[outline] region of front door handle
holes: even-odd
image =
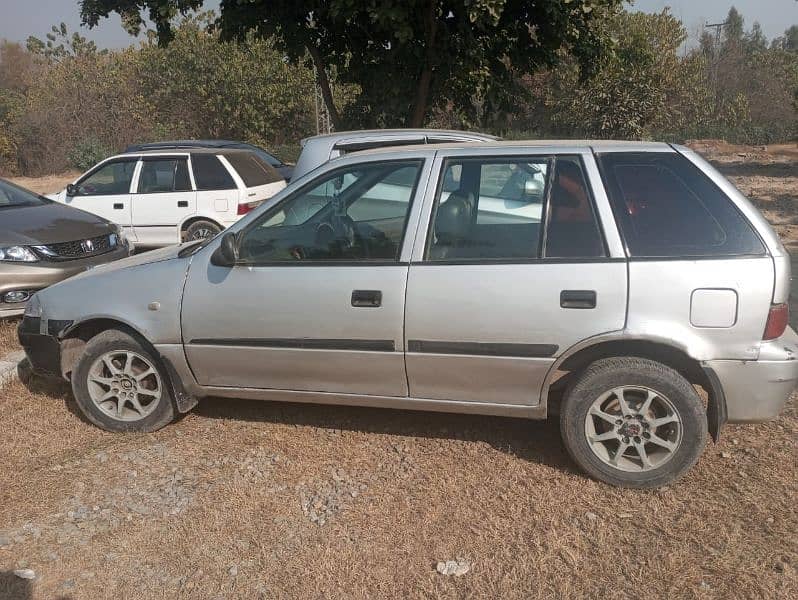
[[[118,210],[122,210],[124,207],[123,203],[114,203],[113,206],[114,209]]]
[[[353,290],[351,298],[351,305],[354,307],[380,307],[382,299],[382,292],[378,290]]]
[[[177,204],[178,207],[183,208],[188,207],[188,201],[184,201],[178,201]]]
[[[560,305],[562,308],[575,309],[595,309],[597,301],[597,293],[593,290],[563,290],[560,294]]]

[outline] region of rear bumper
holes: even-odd
[[[760,359],[751,361],[733,360],[709,360],[704,365],[714,371],[722,387],[725,400],[728,422],[761,422],[777,418],[798,383],[798,335],[789,327],[781,338],[761,344]]]

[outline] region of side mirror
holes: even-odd
[[[222,236],[220,245],[214,252],[211,257],[211,263],[217,266],[230,267],[234,267],[238,259],[238,241],[234,232],[228,232]]]
[[[525,198],[532,199],[541,199],[543,192],[543,187],[542,183],[535,179],[526,179],[524,182],[524,187],[523,194]]]
[[[78,195],[79,193],[79,186],[72,183],[66,185],[66,193],[68,197],[73,197]]]

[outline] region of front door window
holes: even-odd
[[[392,261],[398,260],[411,203],[423,162],[416,160],[360,164],[335,171],[310,184],[262,216],[243,232],[240,244],[239,259],[243,264],[258,264],[289,261]]]
[[[123,161],[113,161],[105,164],[95,171],[91,173],[78,183],[77,189],[80,196],[99,195],[120,195],[129,193],[136,162],[135,160],[125,160]]]

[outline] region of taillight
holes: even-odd
[[[763,336],[763,340],[770,340],[778,338],[785,332],[789,319],[789,308],[787,303],[772,305],[769,311],[765,329]]]
[[[244,215],[246,214],[258,206],[264,201],[258,200],[247,203],[238,204],[237,213],[239,215]]]

